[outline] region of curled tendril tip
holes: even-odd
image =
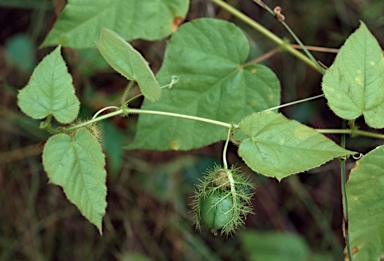
[[[176,84],[178,81],[179,83],[179,77],[175,75],[174,74],[171,78],[171,82],[170,83],[160,87],[162,88],[166,88],[171,89],[175,83]]]
[[[285,16],[282,13],[282,8],[280,6],[276,6],[273,11],[275,13],[276,19],[280,22],[284,21],[285,20]]]

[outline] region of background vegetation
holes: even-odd
[[[263,251],[279,253],[286,258],[277,260],[289,260],[289,249],[312,256],[310,260],[342,260],[344,244],[341,229],[342,213],[339,176],[337,162],[325,165],[306,173],[285,178],[281,183],[251,173],[236,156],[236,147],[229,154],[229,162],[247,171],[256,187],[253,205],[255,214],[247,217],[246,229],[242,229],[232,238],[216,237],[207,230],[200,233],[195,232],[189,206],[194,186],[207,168],[220,160],[222,144],[218,143],[201,149],[188,152],[127,151],[120,149],[132,141],[135,130],[136,117],[109,120],[103,124],[103,146],[107,154],[108,180],[108,206],[102,238],[98,232],[65,197],[59,187],[50,185],[41,165],[41,151],[48,134],[38,128],[38,123],[24,116],[16,105],[17,91],[26,85],[34,67],[52,48],[38,49],[65,4],[64,0],[7,0],[0,1],[0,220],[0,260],[246,260],[262,260]],[[288,24],[305,44],[334,48],[338,48],[363,19],[380,43],[384,43],[384,34],[380,34],[384,28],[384,2],[379,0],[271,1],[266,2],[271,6],[281,5]],[[76,50],[63,48],[82,106],[81,117],[89,117],[100,108],[115,103],[127,84],[125,79],[112,71],[95,50]],[[288,54],[279,52],[262,62],[271,68],[281,80],[283,103],[320,94],[320,74]],[[192,0],[186,21],[202,17],[213,17],[234,22],[246,32],[253,48],[249,60],[254,59],[274,50],[276,46],[207,0]],[[285,115],[316,128],[339,128],[341,123],[326,106],[324,98],[281,110]],[[282,37],[291,38],[283,27],[269,14],[249,0],[228,0],[231,4]],[[137,40],[132,43],[146,58],[155,72],[160,68],[167,39],[155,42]],[[336,54],[315,52],[315,57],[328,67]],[[375,141],[361,138],[349,148],[373,147]],[[264,246],[252,245],[251,242],[265,242]],[[338,136],[330,136],[337,142]]]

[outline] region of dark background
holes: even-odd
[[[4,1],[0,2],[0,260],[146,260],[144,256],[151,260],[248,260],[249,254],[243,247],[238,236],[227,238],[213,235],[206,229],[199,233],[194,230],[190,204],[194,186],[207,168],[220,160],[223,143],[219,143],[197,150],[185,152],[128,151],[119,149],[132,140],[135,132],[136,117],[112,119],[102,124],[104,149],[107,155],[108,181],[108,209],[104,219],[102,237],[98,232],[65,197],[61,188],[50,184],[41,164],[41,151],[48,134],[38,128],[39,123],[23,115],[16,105],[17,91],[26,85],[35,66],[52,48],[37,49],[65,4],[62,0]],[[314,252],[326,254],[329,260],[343,259],[342,213],[339,168],[337,160],[305,173],[289,177],[280,182],[252,173],[237,156],[235,146],[229,145],[229,164],[235,164],[251,177],[257,191],[252,202],[255,214],[247,216],[246,229],[261,231],[283,231],[301,235]],[[359,25],[359,20],[363,20],[380,43],[384,44],[384,0],[318,0],[314,1],[286,0],[282,1],[265,1],[270,7],[281,5],[287,23],[306,45],[339,48],[345,40]],[[82,105],[81,117],[88,117],[104,106],[115,104],[127,83],[125,79],[113,72],[91,51],[83,51],[64,48],[64,54]],[[321,94],[321,75],[289,54],[280,52],[261,63],[270,67],[280,79],[282,88],[282,103]],[[186,21],[202,17],[214,17],[234,22],[246,32],[253,48],[249,60],[255,59],[277,47],[260,34],[208,1],[192,0]],[[281,110],[285,115],[316,128],[340,128],[341,122],[328,108],[323,98]],[[288,33],[271,15],[249,0],[229,0],[228,2],[282,38],[293,39]],[[155,73],[160,68],[166,45],[165,40],[154,42],[137,40],[132,43],[146,57]],[[348,148],[366,152],[381,143],[374,140],[359,138],[348,143]],[[326,67],[332,64],[335,53],[312,52]],[[330,139],[339,142],[340,137],[331,134]],[[354,161],[348,161],[347,168],[351,168]],[[140,106],[140,99],[133,106]],[[364,129],[363,122],[356,121]]]

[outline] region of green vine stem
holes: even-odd
[[[56,129],[52,128],[51,122],[52,118],[52,115],[48,115],[46,119],[40,123],[40,129],[44,129],[48,131],[49,133],[54,134],[60,133],[61,132]]]
[[[120,105],[122,106],[127,103],[128,96],[132,88],[135,83],[135,81],[130,81],[126,88],[125,89],[123,94],[121,98]]]
[[[200,117],[168,112],[156,111],[149,110],[135,109],[127,108],[129,109],[120,109],[98,117],[95,117],[90,120],[70,127],[57,129],[59,130],[55,132],[61,133],[64,132],[72,131],[76,129],[81,128],[93,123],[116,116],[120,115],[133,114],[146,114],[164,116],[192,120],[203,122],[231,129],[232,129],[233,125],[229,123],[218,121]],[[234,126],[235,129],[239,126]],[[108,108],[112,108],[112,106]]]
[[[233,129],[238,129],[240,125],[200,117],[182,114],[168,112],[137,109],[133,109],[129,108],[127,109],[117,109],[117,110],[101,116],[92,118],[92,119],[70,127],[64,128],[53,129],[49,126],[42,127],[53,133],[61,133],[71,131],[105,119],[120,115],[135,114],[144,114],[164,116],[198,121],[223,127],[229,129],[229,137]],[[349,134],[353,136],[364,136],[373,138],[384,139],[384,134],[375,133],[356,129],[316,129],[319,133],[326,134]],[[115,108],[113,105],[107,108]],[[278,109],[275,107],[271,109]]]
[[[228,146],[232,133],[232,128],[229,128],[228,131],[227,139],[226,139],[223,151],[223,165],[225,169],[228,169],[228,165],[226,157],[227,150]]]
[[[270,111],[286,107],[297,104],[312,100],[317,99],[325,96],[323,95],[325,94],[321,94],[316,96],[315,96],[298,100],[291,102],[287,103],[264,110],[265,111]]]
[[[129,108],[128,111],[129,114],[147,114],[165,116],[173,117],[177,118],[193,120],[207,123],[215,125],[224,127],[230,129],[232,128],[232,124],[224,122],[209,119],[195,116],[193,116],[182,114],[167,112],[157,111],[147,110],[137,109],[133,109]]]
[[[308,50],[301,41],[291,29],[285,21],[285,16],[281,13],[283,9],[279,6],[275,7],[274,11],[266,4],[263,1],[259,0],[252,0],[266,10],[275,17],[276,17],[279,22],[281,23],[303,50],[309,59],[311,59],[314,64],[318,67],[318,71],[319,71],[323,74],[324,74],[324,70],[309,51]]]
[[[264,27],[258,23],[242,13],[233,7],[222,0],[210,0],[239,19],[261,33],[279,46],[283,51],[287,51],[313,68],[318,72],[323,73],[323,70],[319,68],[317,63],[315,63],[305,55],[291,46],[287,42],[280,38]]]
[[[58,129],[61,131],[59,132],[66,132],[75,130],[86,126],[93,123],[99,122],[99,121],[113,117],[124,114],[124,110],[122,109],[120,109],[109,113],[92,119],[70,127]]]
[[[384,134],[375,133],[356,129],[316,129],[319,133],[326,134],[349,134],[353,136],[364,136],[373,138],[384,139]]]
[[[282,24],[286,29],[292,36],[295,40],[301,47],[305,53],[311,60],[316,66],[318,71],[322,74],[326,73],[325,72],[323,68],[321,66],[316,60],[306,47],[304,45],[301,41],[291,29],[285,22],[286,21],[281,21]]]
[[[343,217],[344,217],[342,226],[343,230],[343,235],[345,240],[348,253],[350,261],[353,261],[352,251],[351,247],[349,234],[348,229],[348,207],[347,203],[346,186],[347,179],[346,176],[346,159],[341,157],[340,161],[341,183],[342,204],[343,206]],[[342,134],[341,139],[341,144],[340,144],[342,148],[346,148],[346,134]],[[343,119],[342,124],[343,131],[346,127],[346,123]]]

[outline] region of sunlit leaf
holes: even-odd
[[[279,82],[274,73],[266,67],[261,65],[244,65],[250,48],[247,39],[241,30],[234,25],[224,21],[212,19],[197,19],[180,27],[178,31],[173,35],[168,44],[163,65],[157,77],[160,83],[165,85],[171,81],[172,76],[177,76],[180,80],[169,90],[163,90],[161,99],[155,103],[145,100],[142,109],[172,112],[207,118],[230,123],[239,121],[244,117],[254,112],[278,105],[280,101],[280,87]],[[162,150],[176,149],[185,150],[201,147],[226,138],[227,132],[225,128],[194,121],[160,116],[140,115],[136,135],[133,143],[128,148],[138,148]]]
[[[367,154],[358,161],[352,170],[346,186],[348,205],[348,221],[351,244],[354,253],[353,258],[354,261],[363,261],[367,260],[374,261],[378,261],[384,259],[384,222],[384,166],[384,146],[380,146]]]
[[[76,48],[84,48],[95,47],[94,41],[97,40],[102,28],[107,28],[116,32],[126,40],[140,39],[153,40],[162,39],[177,29],[177,25],[183,20],[188,10],[189,4],[189,0],[107,0],[69,0],[54,26],[42,44],[42,47],[61,44],[65,46]]]
[[[57,121],[61,123],[69,123],[77,117],[79,110],[80,103],[75,94],[75,90],[72,83],[72,78],[68,71],[65,63],[61,55],[60,46],[51,53],[45,57],[35,69],[28,84],[18,93],[18,105],[24,113],[34,119],[43,119],[50,115],[56,118]]]
[[[51,182],[62,187],[66,196],[72,203],[76,205],[82,214],[92,223],[97,227],[100,233],[102,233],[102,219],[105,214],[106,204],[106,195],[107,191],[106,184],[105,158],[99,143],[87,129],[79,129],[72,137],[66,134],[58,134],[51,137],[45,145],[43,153],[43,164],[46,171]]]
[[[137,51],[121,37],[113,31],[106,29],[102,29],[100,37],[96,44],[100,52],[107,62],[118,72],[127,78],[127,79],[136,81],[145,97],[152,101],[159,99],[160,95],[160,86],[148,65],[148,64],[138,51]]]
[[[384,122],[384,60],[382,50],[377,41],[367,28],[364,23],[361,23],[360,28],[353,33],[347,40],[340,50],[333,64],[326,72],[322,84],[324,93],[330,107],[339,117],[349,120],[353,120],[363,115],[366,122],[370,126],[376,128],[384,128]]]
[[[287,119],[281,114],[270,112],[264,112],[260,113],[255,113],[245,118],[240,124],[240,129],[249,137],[242,141],[239,147],[239,154],[250,168],[259,173],[270,177],[274,177],[280,180],[285,177],[317,167],[326,162],[336,157],[343,156],[353,153],[340,147],[330,140],[315,130],[304,125],[296,121]]]

